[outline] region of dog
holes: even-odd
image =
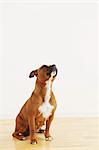
[[[23,106],[20,111],[16,118],[16,124],[14,134],[13,132],[12,136],[20,140],[25,140],[27,135],[28,137],[30,134],[30,143],[33,144],[37,144],[36,133],[37,132],[41,132],[42,130],[42,126],[45,125],[44,136],[45,134],[45,139],[49,141],[50,140],[52,140],[52,138],[50,134],[50,129],[51,123],[54,117],[54,115],[57,105],[56,100],[54,94],[52,90],[52,84],[54,80],[57,75],[58,69],[57,71],[56,65],[52,65],[46,66],[48,65],[44,65],[37,69],[32,71],[29,76],[31,78],[35,76],[36,76],[36,81],[34,90],[30,97]]]

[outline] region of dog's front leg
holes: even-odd
[[[52,121],[54,117],[54,114],[52,114],[48,119],[46,122],[45,137],[46,141],[51,141],[53,139],[50,134],[49,131],[50,133],[49,129],[50,131],[50,126]]]
[[[30,136],[31,144],[36,144],[37,142],[35,132],[35,116],[30,117],[28,118],[29,124]]]

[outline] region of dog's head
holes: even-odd
[[[50,79],[53,81],[57,75],[57,70],[56,65],[52,65],[48,66],[46,65],[41,66],[39,69],[37,69],[32,71],[29,76],[31,78],[35,76],[37,77],[39,81],[44,82],[48,81]]]

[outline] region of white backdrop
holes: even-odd
[[[58,107],[56,112],[56,116],[94,116],[98,115],[97,88],[97,22],[97,4],[93,2],[88,1],[87,3],[83,1],[78,3],[77,1],[53,1],[25,1],[26,0],[17,1],[13,1],[9,1],[4,3],[0,2],[0,39],[1,43],[0,52],[0,60],[1,64],[0,75],[0,118],[15,118],[15,117],[24,103],[31,94],[33,90],[36,78],[30,79],[28,78],[29,74],[32,70],[37,68],[44,64],[56,64],[58,68],[58,75],[53,85],[53,89],[57,99]]]

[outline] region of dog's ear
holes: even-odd
[[[38,70],[35,70],[31,72],[29,76],[29,78],[31,78],[38,75]]]

